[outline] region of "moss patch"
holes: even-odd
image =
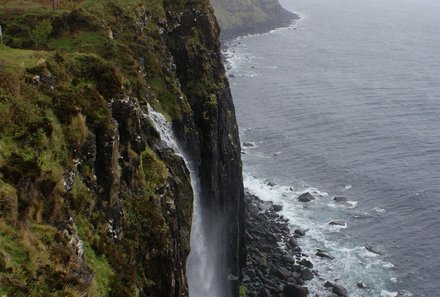
[[[239,289],[239,295],[240,297],[244,297],[248,296],[245,294],[247,294],[247,290],[245,286],[240,286]]]
[[[108,296],[110,289],[110,283],[112,278],[115,274],[108,261],[104,255],[98,256],[92,248],[86,243],[85,250],[85,257],[87,262],[93,270],[94,276],[89,292],[92,296],[103,297]]]

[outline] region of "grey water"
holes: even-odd
[[[324,248],[336,258],[331,263],[314,258],[323,279],[335,279],[348,288],[351,296],[398,296],[395,294],[418,296],[440,296],[440,9],[440,0],[282,0],[282,4],[302,18],[291,27],[266,34],[242,38],[229,43],[227,53],[230,79],[242,140],[246,144],[243,148],[245,186],[265,199],[283,204],[283,214],[291,219],[291,224],[310,229],[308,238],[302,240],[306,250],[312,255],[315,248]],[[297,203],[295,197],[305,191],[310,191],[320,198],[306,206]],[[332,200],[332,196],[346,196],[351,207],[337,205]],[[346,227],[332,228],[327,223],[334,218],[346,220]],[[317,279],[309,285],[320,295],[323,282]],[[365,282],[369,289],[357,289],[356,282]],[[365,245],[373,247],[379,254],[366,251]],[[275,187],[267,186],[269,180],[278,183]]]

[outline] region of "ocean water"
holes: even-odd
[[[321,274],[309,284],[311,291],[324,297],[323,280],[335,280],[347,288],[352,296],[407,296],[440,296],[440,0],[282,0],[282,5],[301,16],[300,20],[289,28],[239,39],[229,43],[225,54],[228,58],[230,79],[243,145],[245,186],[263,199],[283,204],[282,214],[290,219],[291,228],[309,229],[305,238],[299,240]],[[318,198],[307,204],[296,202],[297,196],[308,191]],[[336,259],[326,260],[314,256],[316,249],[323,249]],[[345,196],[349,202],[343,205],[333,202],[333,196]],[[330,226],[329,221],[345,220],[345,226]],[[368,289],[358,289],[357,282],[365,284]],[[269,181],[276,182],[275,186],[266,185]]]

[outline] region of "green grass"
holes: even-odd
[[[173,89],[170,89],[166,82],[159,76],[155,78],[148,81],[156,97],[160,103],[160,107],[156,105],[153,107],[166,114],[172,118],[176,118],[180,113],[180,106],[177,102],[179,96],[184,96],[177,93],[178,92],[173,92]]]
[[[31,68],[36,66],[39,64],[44,63],[45,59],[51,54],[45,51],[38,51],[21,49],[17,49],[11,48],[5,45],[0,45],[0,61],[4,63],[7,67],[14,70],[21,69]]]
[[[165,17],[165,12],[162,4],[163,0],[101,0],[86,0],[83,5],[83,8],[91,12],[99,14],[105,13],[109,11],[112,7],[118,7],[124,10],[125,14],[131,14],[137,6],[141,4],[145,6],[147,13],[156,17]],[[113,4],[114,5],[109,5],[109,2]]]
[[[55,234],[58,232],[56,228],[52,226],[43,224],[33,224],[32,226],[32,230],[37,237],[44,242],[48,244],[53,242],[55,238]]]
[[[24,265],[28,259],[26,251],[21,243],[21,237],[16,229],[8,225],[1,221],[0,222],[0,250],[6,253],[10,258],[10,262],[14,269],[19,269],[24,266]]]
[[[38,159],[40,166],[41,170],[45,172],[50,172],[52,181],[53,180],[59,184],[62,182],[63,176],[65,170],[64,165],[68,164],[68,152],[67,152],[62,132],[61,131],[61,127],[57,127],[60,129],[59,132],[55,132],[51,138],[48,138],[47,145],[38,155]],[[60,189],[63,186],[59,185]]]
[[[111,279],[114,275],[114,272],[105,256],[103,255],[97,255],[90,245],[86,244],[84,249],[86,261],[93,271],[94,278],[92,282],[91,288],[89,289],[91,296],[102,297],[107,297],[110,290]]]
[[[242,26],[247,26],[251,23],[264,23],[268,18],[265,12],[257,5],[251,0],[210,0],[213,6],[219,23],[223,30],[230,30]],[[231,11],[226,8],[231,7],[237,8],[238,7],[237,11]]]
[[[12,152],[13,144],[12,145],[13,141],[9,138],[7,138],[3,136],[4,137],[0,137],[0,167],[3,167],[6,163]]]
[[[247,291],[246,287],[244,286],[240,286],[239,291],[239,296],[242,297],[246,297]]]
[[[49,47],[54,50],[57,49],[61,49],[73,52],[73,51],[86,52],[94,52],[98,49],[102,47],[102,45],[111,42],[108,37],[101,33],[91,32],[82,32],[71,36],[52,38],[47,43]]]
[[[43,3],[42,1],[28,0],[14,0],[12,1],[6,1],[6,4],[0,5],[0,14],[22,14],[26,13],[39,14],[39,15],[44,14],[60,14],[71,10],[77,5],[72,1],[66,1],[64,0],[60,1],[54,13],[50,2]]]
[[[77,157],[79,152],[84,153],[85,145],[95,135],[111,137],[115,128],[111,106],[112,99],[124,96],[150,101],[170,119],[175,119],[190,111],[190,106],[178,85],[176,75],[170,67],[170,45],[164,43],[159,30],[166,9],[179,11],[177,5],[189,5],[187,1],[167,1],[166,7],[163,0],[85,0],[78,4],[80,9],[70,13],[70,0],[61,0],[63,6],[53,14],[50,7],[28,0],[9,0],[8,11],[0,10],[0,22],[4,30],[6,45],[0,47],[0,203],[10,205],[8,210],[17,208],[15,218],[0,217],[0,251],[7,253],[14,270],[7,276],[25,284],[28,291],[22,296],[62,296],[67,291],[82,297],[86,290],[89,296],[133,296],[136,288],[153,289],[160,286],[162,276],[156,272],[172,252],[171,229],[174,214],[164,212],[164,200],[173,212],[173,194],[162,197],[157,192],[169,183],[170,170],[152,149],[121,142],[118,146],[123,157],[128,150],[130,165],[134,169],[131,184],[126,189],[121,181],[120,189],[114,189],[125,216],[117,227],[124,229],[124,239],[114,242],[108,238],[108,213],[101,208],[112,210],[112,205],[98,191],[105,186],[100,180],[96,184],[97,164]],[[71,216],[75,218],[79,236],[85,243],[85,263],[93,270],[94,279],[90,288],[79,288],[71,265],[75,265],[67,238],[63,234],[59,222]],[[176,181],[187,184],[186,197],[178,187],[180,201],[181,212],[187,221],[183,222],[189,234],[192,205],[190,184],[184,171]],[[73,186],[68,192],[63,184],[63,176],[72,171],[76,173]],[[202,41],[196,33],[191,40],[195,55]],[[0,289],[0,294],[13,294],[14,286]],[[207,1],[195,1],[194,6],[206,5]],[[75,167],[76,159],[81,160],[81,166]],[[204,96],[209,91],[200,86]],[[146,23],[138,22],[145,15]],[[17,223],[24,228],[12,228]],[[38,74],[40,81],[32,79]],[[114,38],[110,37],[110,28]]]
[[[151,190],[151,194],[154,194],[155,189],[160,186],[161,186],[165,183],[166,179],[169,175],[167,167],[165,165],[149,147],[143,152],[141,154],[141,168],[142,168],[147,189]]]
[[[91,224],[83,215],[78,214],[75,218],[76,225],[78,229],[78,234],[84,243],[84,254],[87,265],[92,269],[94,278],[89,289],[88,289],[90,296],[104,297],[107,296],[111,289],[112,278],[116,275],[105,254],[99,254],[92,248],[91,244],[94,242],[100,242],[99,232],[94,229]]]
[[[10,281],[4,283],[4,285],[2,293],[13,296],[35,296],[34,294],[24,295],[22,288],[26,288],[28,294],[33,288],[26,281],[27,277],[35,273],[39,267],[47,263],[47,254],[39,250],[40,249],[39,242],[34,240],[34,237],[24,229],[17,229],[0,220],[0,252],[8,259],[7,264],[7,269],[0,272],[0,281],[7,279]],[[16,294],[19,292],[23,294]]]

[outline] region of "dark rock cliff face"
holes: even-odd
[[[290,25],[298,16],[284,9],[277,0],[210,0],[215,10],[215,12],[222,30],[222,39],[227,40],[240,36],[259,33],[267,32],[273,29]]]
[[[27,296],[189,296],[185,264],[190,248],[190,237],[193,196],[188,171],[183,160],[164,145],[148,116],[147,103],[163,113],[173,123],[173,127],[187,154],[198,165],[205,228],[209,241],[216,244],[209,247],[220,264],[215,268],[224,297],[238,296],[240,266],[244,260],[244,211],[239,138],[234,109],[228,84],[221,61],[218,26],[208,1],[130,1],[111,0],[104,2],[96,1],[68,2],[59,13],[48,13],[42,1],[35,1],[35,6],[25,9],[11,0],[8,11],[0,12],[0,23],[4,29],[6,46],[0,48],[0,295]]]
[[[204,12],[195,10],[172,16],[172,23],[177,24],[169,34],[169,43],[176,62],[178,76],[191,107],[198,137],[199,167],[203,217],[205,225],[207,241],[213,244],[209,248],[222,265],[218,266],[221,284],[224,289],[224,296],[236,296],[238,292],[241,262],[245,259],[244,228],[244,201],[241,169],[241,151],[234,108],[228,82],[226,78],[220,54],[219,29],[211,9]],[[190,152],[194,150],[190,142],[186,141],[186,146]],[[202,31],[194,31],[195,27],[203,28]]]

